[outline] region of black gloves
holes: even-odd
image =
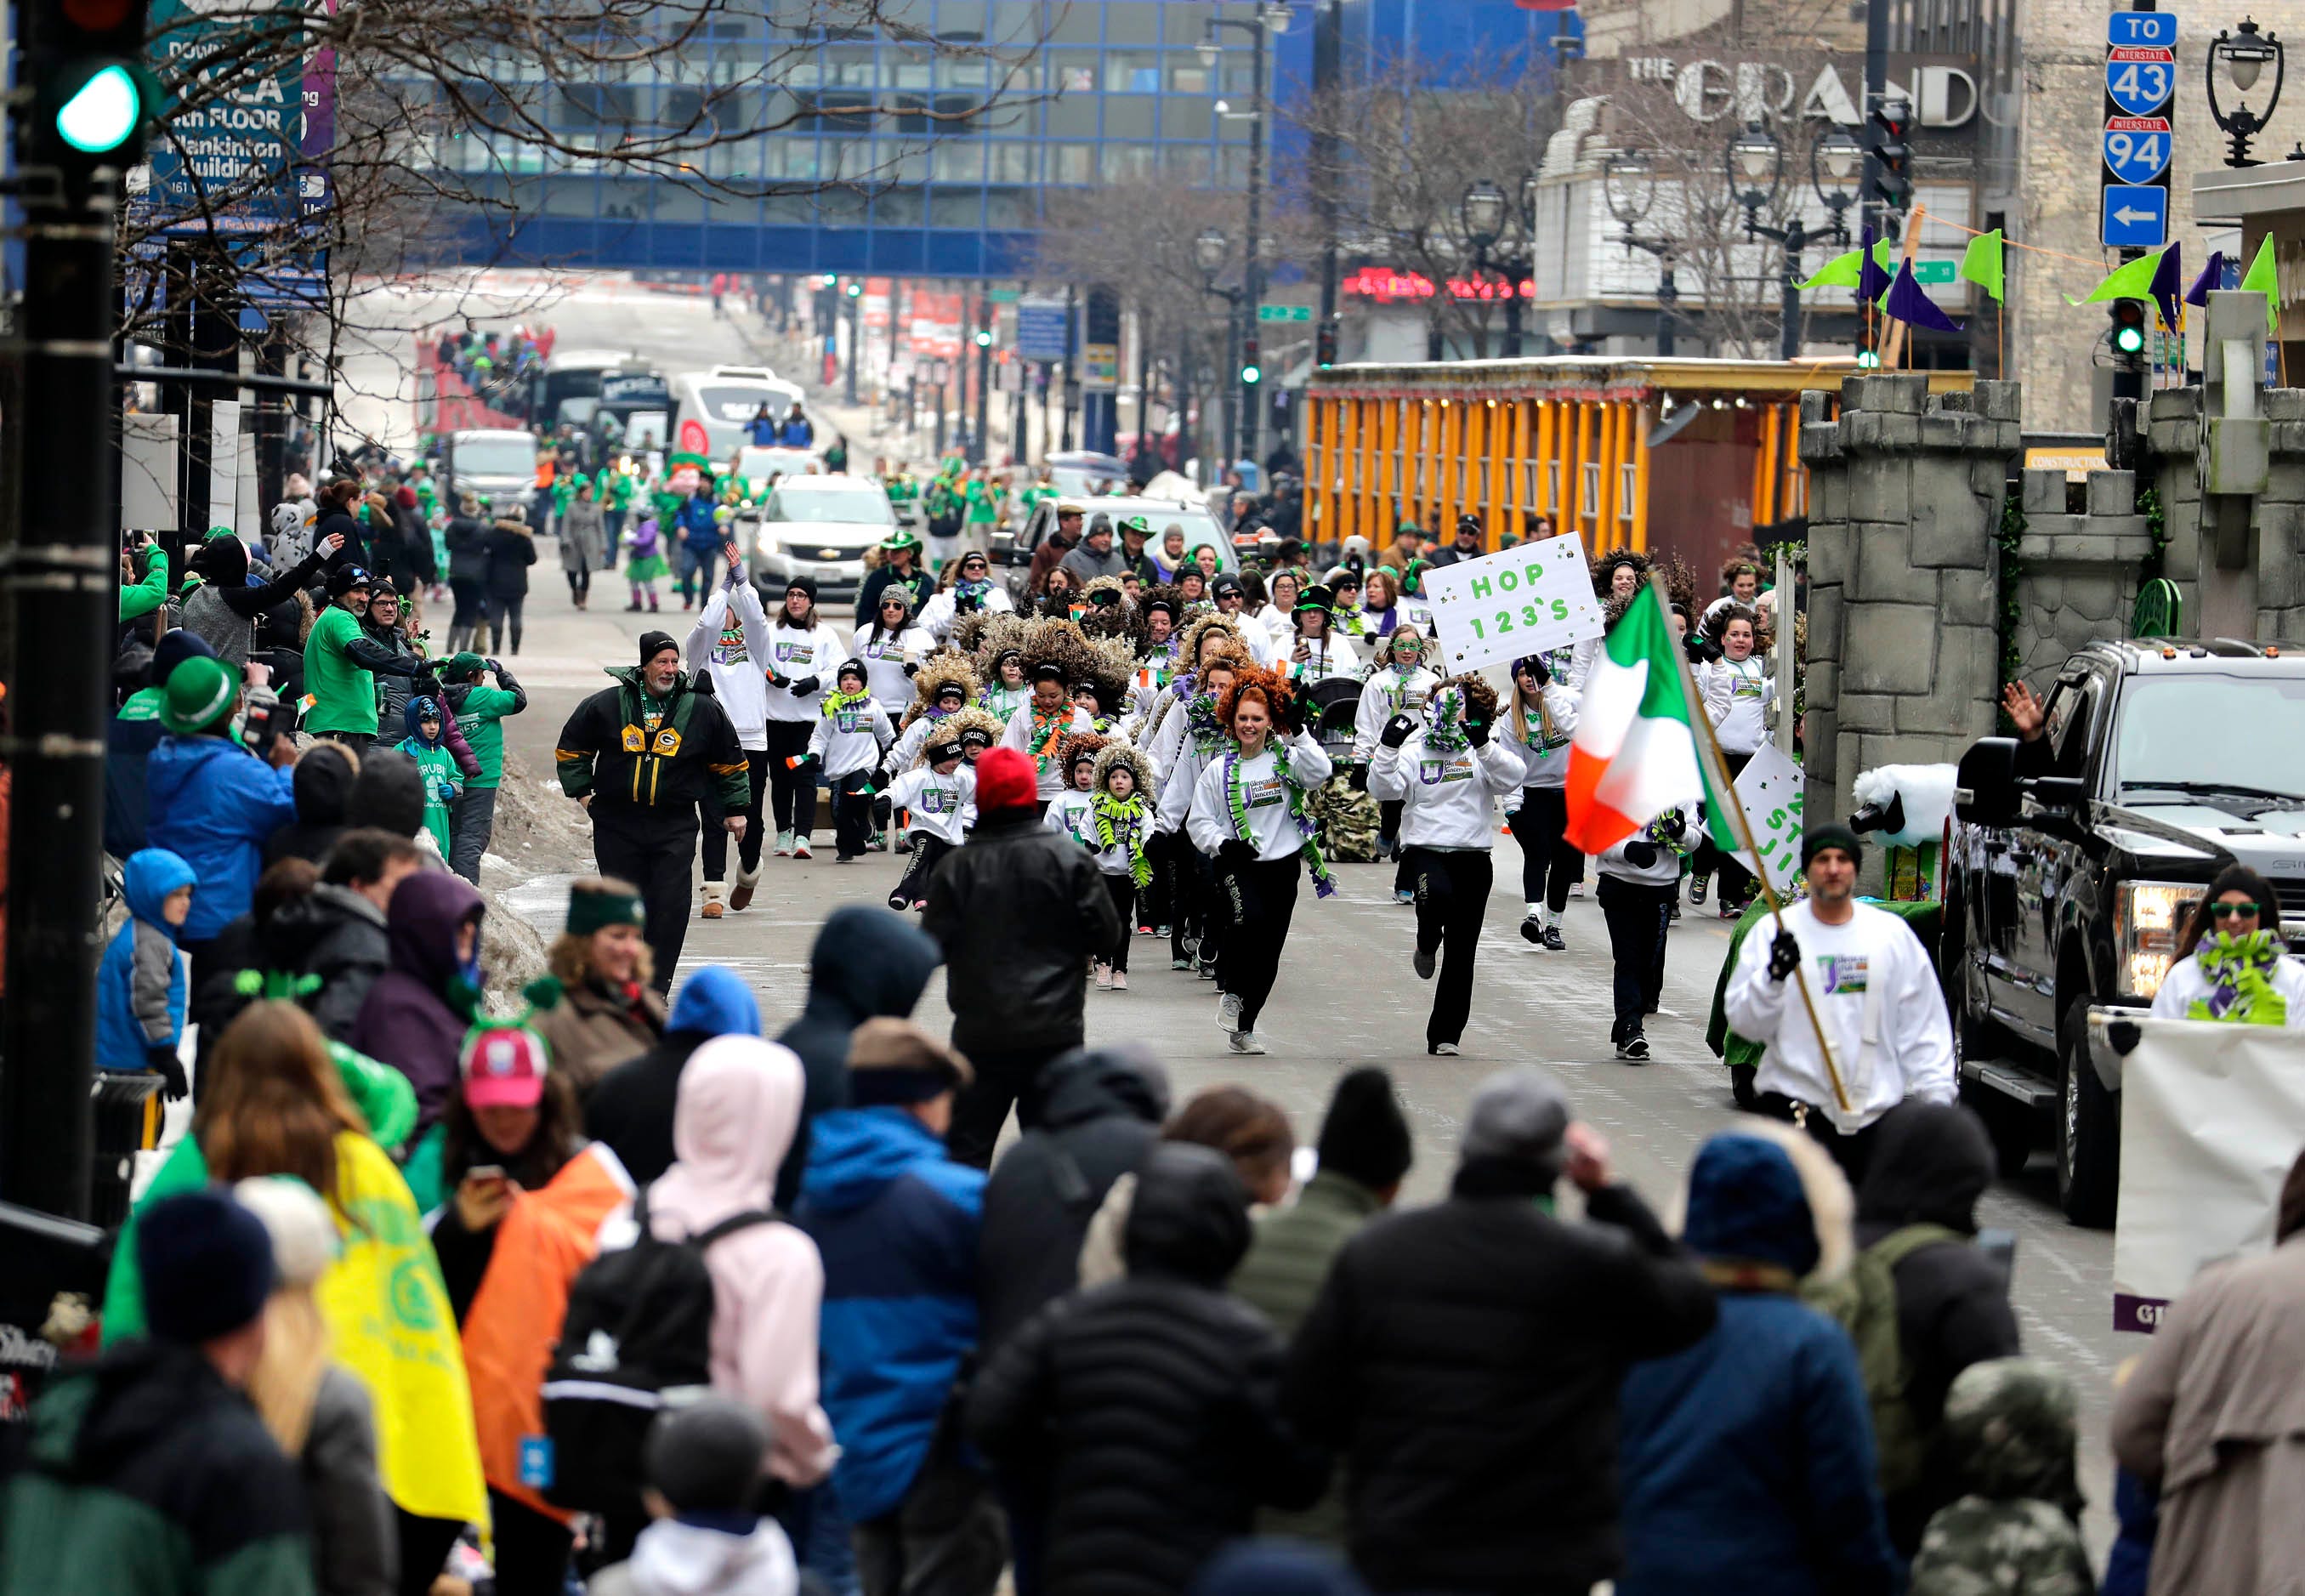
[[[1798,942],[1790,931],[1781,930],[1774,934],[1766,969],[1769,979],[1773,982],[1782,982],[1799,964],[1801,955]]]
[[[915,676],[920,667],[916,662],[907,660],[902,666],[903,673],[908,679]]]
[[[1527,662],[1530,673],[1541,688],[1551,683],[1552,677],[1547,663],[1540,657],[1530,657]]]
[[[1306,728],[1306,717],[1304,704],[1300,696],[1293,692],[1285,696],[1280,701],[1278,717],[1281,728],[1291,736],[1301,734]]]
[[[1395,715],[1386,724],[1381,734],[1381,742],[1387,748],[1397,750],[1402,747],[1410,734],[1416,730],[1417,723],[1415,718],[1407,715]]]
[[[1723,649],[1699,630],[1689,632],[1683,640],[1684,651],[1694,663],[1709,663],[1723,658]]]
[[[1476,749],[1484,748],[1490,741],[1492,731],[1490,721],[1484,717],[1477,716],[1468,710],[1464,718],[1464,724],[1468,742]]]
[[[190,1087],[181,1062],[174,1046],[161,1045],[147,1048],[147,1068],[163,1079],[162,1095],[166,1100],[181,1100],[189,1094]]]
[[[1235,838],[1227,840],[1219,845],[1218,859],[1220,862],[1237,867],[1256,862],[1257,853],[1255,846],[1247,841]]]
[[[2125,1058],[2141,1040],[2141,1031],[2133,1020],[2114,1020],[2107,1023],[2106,1031],[2108,1041],[2116,1053]]]
[[[974,613],[982,607],[980,598],[974,594],[959,593],[956,600],[956,613],[963,615]]]
[[[1622,853],[1627,862],[1637,868],[1646,869],[1655,864],[1659,857],[1658,845],[1644,838],[1636,838],[1626,843]]]
[[[1368,785],[1368,766],[1365,763],[1357,762],[1350,768],[1348,775],[1348,785],[1353,791],[1366,792]]]
[[[805,697],[815,693],[821,685],[819,676],[811,675],[806,677],[796,679],[787,683],[787,690],[796,696]]]
[[[416,695],[438,699],[442,692],[442,686],[438,677],[428,669],[417,675],[413,682],[413,689]]]

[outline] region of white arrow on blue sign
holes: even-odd
[[[2117,11],[2108,14],[2106,41],[2110,47],[2139,47],[2173,49],[2178,38],[2178,20],[2174,13]]]
[[[2117,117],[2107,120],[2103,133],[2104,165],[2120,183],[2133,184],[2148,183],[2166,171],[2171,162],[2173,141],[2170,121],[2165,117]]]
[[[2106,93],[2126,116],[2146,116],[2160,111],[2170,99],[2175,81],[2173,50],[2159,47],[2116,47],[2108,50],[2105,64]]]
[[[2162,247],[2167,241],[2168,191],[2159,186],[2109,184],[2103,189],[2101,241],[2106,247],[2151,249]]]

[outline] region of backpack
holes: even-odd
[[[1841,1324],[1853,1341],[1873,1420],[1880,1488],[1886,1498],[1918,1484],[1926,1464],[1927,1442],[1907,1396],[1911,1374],[1901,1337],[1893,1269],[1918,1249],[1944,1242],[1966,1242],[1961,1235],[1942,1225],[1920,1223],[1902,1227],[1857,1253],[1849,1274],[1839,1280],[1804,1288],[1803,1298],[1812,1306]]]
[[[716,1295],[704,1255],[709,1247],[736,1232],[779,1218],[772,1210],[736,1213],[698,1234],[676,1242],[659,1240],[650,1230],[644,1187],[632,1212],[639,1235],[629,1248],[601,1253],[586,1265],[572,1285],[560,1335],[541,1392],[553,1477],[540,1488],[547,1499],[564,1509],[606,1513],[641,1513],[642,1441],[659,1412],[695,1401],[710,1389],[710,1342]]]

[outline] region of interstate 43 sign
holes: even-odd
[[[2101,156],[2101,242],[2109,247],[2148,250],[2167,243],[2170,217],[2170,170],[2174,140],[2171,114],[2175,79],[2176,16],[2167,12],[2122,10],[2107,17]]]

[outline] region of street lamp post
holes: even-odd
[[[1802,255],[1810,239],[1829,234],[1812,233],[1796,208],[1781,226],[1761,222],[1761,212],[1773,204],[1783,183],[1784,149],[1761,121],[1753,120],[1731,140],[1724,157],[1732,194],[1745,210],[1747,237],[1773,239],[1782,245],[1780,359],[1790,361],[1798,357],[1801,327],[1799,284],[1803,276]],[[1849,183],[1865,157],[1853,138],[1837,129],[1819,138],[1810,150],[1810,183],[1833,216],[1829,236],[1846,242],[1845,210],[1856,197]]]
[[[1195,240],[1195,259],[1203,275],[1204,293],[1228,301],[1226,371],[1232,374],[1224,381],[1226,443],[1229,452],[1222,463],[1228,465],[1241,457],[1243,409],[1254,392],[1244,394],[1237,386],[1239,318],[1246,294],[1246,288],[1220,287],[1214,280],[1229,254],[1229,240],[1221,231],[1211,227],[1199,233]]]
[[[1660,360],[1674,354],[1678,294],[1676,270],[1679,242],[1669,237],[1644,237],[1634,232],[1654,206],[1654,175],[1651,160],[1640,152],[1624,151],[1613,156],[1603,171],[1603,201],[1625,232],[1620,241],[1629,251],[1638,250],[1658,259],[1661,276],[1655,296],[1658,309],[1655,350]]]
[[[2273,32],[2260,32],[2253,19],[2245,19],[2233,33],[2221,30],[2210,47],[2207,64],[2207,89],[2212,117],[2229,140],[2232,149],[2224,163],[2230,167],[2241,168],[2261,165],[2249,156],[2250,141],[2266,128],[2279,100],[2285,74],[2285,51]],[[2252,113],[2244,102],[2227,111],[2219,100],[2217,83],[2221,63],[2233,92],[2245,96],[2256,88],[2265,66],[2271,64],[2275,73],[2264,113]]]
[[[1474,253],[1473,268],[1476,275],[1491,267],[1502,272],[1506,278],[1505,358],[1518,358],[1525,352],[1521,287],[1534,267],[1536,177],[1533,172],[1525,174],[1520,186],[1518,242],[1500,248],[1508,228],[1510,205],[1503,191],[1493,183],[1480,179],[1468,186],[1460,202],[1460,220]]]
[[[1254,102],[1247,115],[1251,119],[1244,280],[1241,296],[1253,318],[1263,293],[1261,222],[1267,110],[1267,34],[1284,32],[1293,20],[1293,6],[1285,0],[1260,0],[1254,21],[1212,16],[1205,21],[1204,38],[1197,48],[1204,61],[1212,67],[1221,48],[1217,30],[1229,28],[1249,33],[1253,55]],[[1234,426],[1236,446],[1254,454],[1260,435],[1259,384],[1248,378],[1241,363],[1234,361],[1229,383],[1237,394],[1238,412]],[[1221,99],[1216,108],[1221,115],[1228,108]]]

